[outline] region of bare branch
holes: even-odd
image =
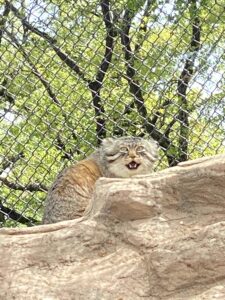
[[[87,83],[91,82],[87,79],[85,77],[79,66],[77,64],[72,58],[70,58],[68,54],[63,52],[60,48],[56,45],[57,41],[56,39],[51,37],[50,35],[45,32],[43,32],[32,25],[20,14],[19,10],[8,1],[6,0],[6,2],[10,8],[13,13],[21,20],[23,26],[29,30],[42,38],[47,41],[52,48],[56,53],[61,60],[81,78]]]
[[[126,78],[129,84],[131,93],[134,97],[134,101],[138,111],[142,116],[146,118],[147,116],[147,110],[144,103],[144,98],[143,98],[141,89],[138,80],[135,80],[136,71],[134,67],[134,63],[132,50],[131,47],[131,43],[129,35],[131,21],[131,17],[129,11],[130,10],[126,10],[124,16],[124,23],[123,30],[121,33],[121,40],[122,44],[124,47],[124,58],[125,56],[127,70],[126,71]]]
[[[0,213],[7,216],[9,218],[22,224],[28,225],[34,225],[38,223],[38,221],[34,219],[29,217],[29,218],[22,215],[13,209],[9,208],[5,206],[0,203]]]
[[[126,78],[128,82],[130,89],[131,94],[134,96],[134,102],[140,115],[143,117],[143,124],[146,131],[153,139],[157,140],[164,149],[168,149],[172,145],[170,140],[166,137],[159,131],[155,127],[151,122],[150,118],[148,116],[147,109],[145,105],[144,100],[139,82],[136,78],[135,80],[136,71],[134,67],[134,57],[133,52],[131,48],[131,41],[129,35],[131,20],[131,16],[129,10],[126,10],[124,16],[124,24],[123,29],[121,33],[121,42],[124,48],[124,58],[125,56],[127,70],[126,71]]]
[[[96,120],[96,128],[98,143],[100,143],[102,138],[104,138],[106,134],[105,125],[105,121],[102,116],[104,113],[104,108],[101,102],[100,93],[102,83],[111,61],[113,48],[114,44],[114,39],[115,33],[113,29],[113,24],[110,19],[109,0],[102,0],[101,4],[105,26],[107,31],[106,40],[105,52],[104,57],[99,67],[98,71],[96,75],[96,80],[93,82],[86,78],[77,63],[59,48],[56,44],[57,40],[45,32],[43,32],[32,25],[20,14],[19,10],[8,1],[7,2],[10,8],[13,12],[21,21],[24,27],[47,41],[54,51],[55,51],[59,58],[87,83],[91,91],[93,99],[93,105],[95,110]],[[38,73],[39,78],[45,86],[49,94],[51,94],[47,83],[40,76]],[[54,95],[50,95],[53,100],[56,100]]]
[[[180,104],[180,108],[179,113],[177,118],[180,122],[180,131],[179,146],[180,152],[178,161],[184,161],[188,160],[188,147],[189,125],[189,112],[187,96],[186,96],[188,85],[194,73],[194,64],[197,54],[200,49],[200,22],[199,17],[195,15],[192,26],[192,35],[190,45],[190,52],[191,52],[185,62],[184,67],[179,78],[177,87],[177,91],[178,99]],[[191,10],[196,14],[197,9],[196,0],[191,0]]]
[[[104,79],[106,73],[109,67],[112,57],[114,45],[114,38],[116,35],[116,31],[114,30],[114,26],[111,20],[110,15],[110,4],[108,0],[102,0],[101,2],[101,6],[103,15],[103,19],[105,24],[106,31],[105,46],[105,53],[102,61],[99,68],[98,72],[96,76],[96,81],[102,83]]]
[[[0,175],[8,168],[15,164],[17,161],[24,157],[24,153],[22,152],[18,153],[17,155],[9,157],[5,157],[0,170]]]
[[[40,183],[35,183],[24,185],[23,185],[19,183],[14,183],[7,180],[9,179],[2,177],[0,177],[0,182],[1,182],[8,187],[15,190],[26,191],[34,192],[41,191],[39,192],[44,192],[48,191],[48,189],[44,184]]]
[[[16,38],[13,36],[6,30],[5,30],[7,34],[11,39],[13,43],[14,43],[16,47],[22,54],[29,66],[32,72],[41,82],[45,88],[50,98],[53,102],[55,104],[59,107],[61,108],[61,104],[59,99],[58,99],[56,95],[53,91],[50,84],[47,79],[45,79],[43,75],[39,72],[35,65],[34,65],[29,57],[29,54],[27,54],[22,45],[20,45]],[[65,112],[61,110],[61,113],[65,121],[65,124],[67,124],[69,129],[71,129],[71,134],[74,139],[76,139],[76,135],[73,130],[71,125],[70,124],[68,116]]]
[[[170,99],[166,99],[168,100],[165,100],[162,104],[154,114],[153,118],[151,120],[151,124],[154,125],[155,125],[159,117],[163,115],[163,112],[162,114],[161,109],[162,111],[163,109],[165,114],[165,109],[168,105],[172,104],[172,101]]]
[[[73,151],[71,149],[68,151],[67,152],[66,145],[66,144],[62,139],[59,133],[57,133],[56,140],[56,146],[57,150],[59,150],[63,152],[62,158],[65,159],[72,160],[73,156]]]
[[[21,20],[23,26],[31,31],[36,34],[48,41],[48,42],[52,44],[56,43],[56,39],[55,39],[51,37],[46,33],[41,31],[30,24],[29,23],[23,16],[19,11],[11,2],[7,0],[5,1],[10,9],[15,15],[17,17]]]
[[[150,35],[151,34],[150,30],[147,30],[147,25],[146,18],[150,17],[149,16],[149,10],[152,5],[153,7],[153,5],[155,1],[149,0],[147,0],[145,3],[145,7],[143,13],[140,24],[139,29],[137,32],[137,36],[141,38],[138,39],[138,43],[136,43],[134,51],[135,56],[136,55],[143,45],[144,41],[146,41]],[[145,33],[143,37],[142,31],[146,32]]]
[[[5,24],[7,20],[8,15],[10,11],[10,7],[8,1],[5,2],[5,6],[3,12],[3,13],[0,19],[0,45],[1,43],[1,42],[3,35]]]
[[[51,45],[54,50],[60,59],[81,78],[87,83],[90,83],[90,80],[86,78],[80,68],[75,61],[71,58],[70,58],[68,54],[63,52],[59,47],[53,44]]]
[[[48,94],[54,103],[60,106],[60,102],[57,98],[54,92],[53,92],[49,83],[38,70],[32,62],[29,57],[29,56],[23,48],[22,45],[20,45],[16,38],[7,30],[4,30],[11,39],[16,46],[18,50],[22,53],[23,56],[30,66],[31,68],[32,73],[39,79],[45,88]]]
[[[8,83],[8,79],[6,78],[4,78],[1,84],[2,89],[1,87],[0,92],[0,97],[4,97],[6,101],[7,101],[11,104],[14,104],[15,103],[15,99],[14,98],[7,90]]]
[[[175,115],[175,117],[174,115],[172,121],[168,124],[166,130],[165,128],[164,135],[167,137],[169,137],[169,135],[173,126],[177,121],[177,117],[179,116]]]
[[[46,192],[48,189],[45,185],[37,183],[30,184],[23,186],[22,184],[9,182],[8,179],[3,176],[0,176],[0,182],[12,189],[16,190],[27,191],[35,192],[36,191]],[[16,155],[8,158],[5,158],[5,161],[3,161],[1,171],[0,169],[0,174],[2,174],[6,169],[14,164],[20,159],[25,156],[24,155],[23,152],[21,152]]]
[[[93,105],[95,110],[96,124],[97,141],[99,145],[102,139],[106,136],[105,120],[103,116],[105,112],[105,110],[100,97],[100,92],[104,78],[111,62],[113,52],[114,44],[114,38],[116,35],[112,21],[110,17],[110,4],[109,0],[101,0],[101,7],[106,30],[105,47],[105,51],[104,56],[101,62],[97,72],[95,81],[89,83],[89,87],[91,91],[93,100]]]

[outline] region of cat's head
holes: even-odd
[[[135,175],[147,174],[152,172],[154,162],[158,159],[158,143],[151,139],[147,140],[139,137],[121,137],[119,138],[107,138],[103,140],[101,148],[101,152],[108,171],[111,178],[112,177],[123,177],[121,178],[131,177]]]

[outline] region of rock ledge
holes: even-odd
[[[142,176],[130,179],[111,179],[101,178],[96,185],[96,191],[85,216],[80,219],[22,229],[0,229],[0,236],[0,299],[9,300],[13,299],[82,300],[124,300],[155,299],[176,300],[225,299],[225,154],[189,161],[172,168],[146,176]]]

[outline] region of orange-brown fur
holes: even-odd
[[[68,168],[60,174],[55,183],[50,190],[47,201],[48,201],[48,205],[46,207],[43,219],[43,223],[53,223],[62,220],[77,218],[82,216],[88,204],[90,199],[93,192],[94,186],[97,179],[102,176],[102,174],[97,164],[91,159],[86,159],[88,160],[83,160],[72,166]],[[65,211],[64,206],[65,200],[68,202],[73,194],[76,193],[78,201],[71,201],[69,207]],[[51,202],[51,198],[55,198],[53,202]]]

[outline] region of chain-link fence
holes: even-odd
[[[102,138],[109,136],[119,136],[126,135],[151,137],[158,141],[161,147],[161,158],[157,169],[176,165],[178,162],[223,152],[225,144],[224,97],[224,81],[225,57],[224,53],[225,27],[224,0],[130,0],[112,1],[108,0],[96,1],[24,0],[26,1],[1,1],[0,38],[1,51],[0,72],[0,115],[1,119],[0,136],[0,183],[1,187],[0,202],[0,221],[3,226],[24,226],[36,224],[41,220],[43,205],[47,190],[60,170],[72,162],[83,158],[101,143]]]

